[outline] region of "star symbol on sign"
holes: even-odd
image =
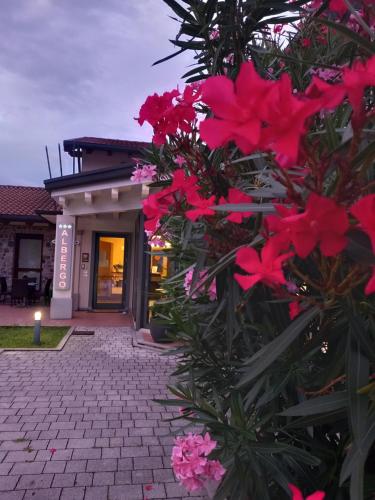
[[[68,227],[67,226],[65,223],[63,226],[64,229]]]
[[[58,227],[61,229],[63,227],[62,223],[61,225],[60,223]]]
[[[72,227],[72,225],[68,224],[67,227],[69,229],[73,228]]]

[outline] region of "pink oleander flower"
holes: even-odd
[[[174,160],[177,165],[178,165],[180,169],[186,162],[185,158],[181,155],[177,155]]]
[[[289,304],[289,316],[291,320],[292,320],[299,315],[302,311],[302,310],[299,303],[295,301],[294,301]]]
[[[220,481],[225,472],[225,468],[216,460],[211,460],[207,458],[216,446],[216,441],[212,440],[208,432],[204,436],[191,433],[187,436],[175,438],[175,444],[172,450],[172,455],[171,459],[172,467],[176,477],[185,488],[189,491],[195,491],[200,489],[204,486],[205,482],[211,480]]]
[[[295,485],[291,484],[288,485],[292,493],[292,500],[304,500],[302,493]],[[325,493],[321,491],[316,491],[316,492],[308,496],[305,500],[324,500],[325,496]]]
[[[137,166],[133,171],[133,173],[130,179],[133,182],[139,183],[146,182],[151,182],[154,178],[156,176],[156,172],[157,166],[155,165],[146,164],[144,165],[137,165]]]
[[[216,291],[216,279],[213,279],[207,289],[204,287],[199,287],[205,277],[208,272],[204,270],[200,272],[198,280],[193,288],[199,288],[190,298],[195,299],[202,295],[208,295],[210,301],[215,301],[217,296]],[[193,266],[185,275],[184,283],[184,287],[186,295],[190,295],[190,292],[192,288],[192,285],[194,270]]]
[[[220,33],[219,30],[215,29],[213,29],[209,34],[209,38],[211,41],[216,40],[220,37]]]

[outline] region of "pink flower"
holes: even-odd
[[[188,203],[196,208],[190,209],[185,212],[185,216],[190,220],[195,221],[202,216],[206,216],[215,215],[215,211],[211,208],[215,203],[215,197],[214,195],[207,199],[203,198],[196,192],[193,192],[188,195],[187,199]]]
[[[304,500],[302,493],[295,485],[291,484],[288,485],[292,493],[292,500]],[[308,496],[305,500],[324,500],[325,496],[325,493],[321,491],[318,491]]]
[[[53,448],[49,449],[49,450],[52,456],[53,455],[56,453],[57,449]]]
[[[243,247],[238,250],[236,256],[236,264],[248,273],[248,275],[234,274],[236,280],[244,290],[248,290],[259,282],[264,282],[267,286],[274,287],[277,285],[286,284],[286,280],[282,270],[282,266],[286,260],[294,255],[290,252],[285,254],[279,255],[277,249],[272,240],[269,240],[265,245],[261,251],[261,259],[255,249],[250,247]]]
[[[137,166],[134,170],[132,175],[130,179],[132,182],[136,182],[138,183],[152,181],[156,174],[157,165],[152,165],[146,164],[142,166],[137,165]]]
[[[216,443],[207,432],[204,437],[200,435],[190,433],[187,437],[177,437],[172,452],[171,462],[176,477],[185,488],[189,491],[195,491],[202,488],[207,480],[214,480],[219,481],[225,473],[224,467],[216,460],[209,460],[207,457],[216,446]]]
[[[219,30],[216,29],[212,30],[209,34],[209,38],[211,41],[216,40],[220,38],[220,34]]]
[[[252,203],[253,201],[252,197],[244,193],[236,188],[229,188],[228,193],[227,199],[221,196],[219,203],[220,205],[225,204],[235,204],[248,203]],[[239,224],[243,222],[243,219],[248,217],[252,215],[253,213],[249,211],[245,212],[231,212],[226,218],[228,221]]]
[[[283,25],[281,24],[276,24],[275,26],[274,24],[273,31],[276,35],[277,34],[281,33],[283,29]]]
[[[179,167],[179,168],[183,167],[181,166],[186,163],[186,161],[184,157],[180,155],[177,155],[174,160],[175,162]]]
[[[343,71],[343,86],[348,95],[349,100],[352,106],[354,113],[357,115],[363,111],[363,94],[366,87],[375,85],[375,56],[373,56],[364,62],[356,60],[351,68],[345,68]]]
[[[195,299],[200,295],[208,294],[210,302],[216,300],[217,295],[216,292],[216,279],[214,278],[209,285],[207,290],[202,286],[200,286],[207,273],[208,272],[204,270],[200,272],[198,282],[195,284],[194,289],[198,288],[196,291],[190,298]],[[186,295],[190,295],[192,284],[194,270],[193,267],[185,274],[184,287]]]

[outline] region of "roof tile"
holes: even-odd
[[[36,211],[54,212],[59,210],[59,207],[47,191],[43,188],[38,187],[18,186],[0,185],[0,215],[17,216],[25,216],[36,215]]]

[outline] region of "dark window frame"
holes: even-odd
[[[15,251],[13,271],[13,278],[17,280],[19,272],[24,272],[26,273],[31,271],[35,272],[39,272],[39,286],[36,291],[40,291],[42,287],[43,258],[44,238],[44,234],[16,233],[15,238]],[[20,241],[21,239],[32,240],[41,240],[40,264],[40,268],[33,268],[19,267],[19,253]]]

